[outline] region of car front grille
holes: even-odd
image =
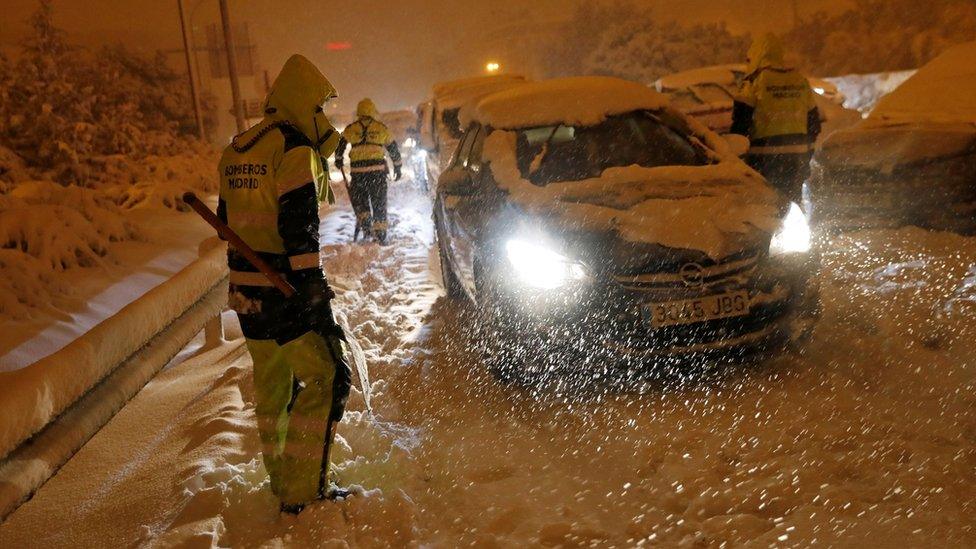
[[[672,293],[674,299],[682,299],[689,293],[697,294],[732,281],[738,281],[749,276],[759,262],[759,255],[753,255],[748,257],[708,266],[704,266],[696,263],[688,263],[682,266],[676,271],[651,273],[650,274],[614,276],[615,281],[626,290],[646,292],[665,292]]]
[[[618,315],[618,320],[630,327],[625,333],[626,346],[636,349],[675,348],[689,348],[702,345],[712,345],[748,339],[752,335],[768,333],[789,311],[793,295],[788,283],[771,276],[762,275],[761,261],[763,256],[755,254],[707,266],[683,267],[676,272],[664,272],[613,277],[622,295],[621,303],[627,303],[628,310]],[[748,315],[738,317],[710,320],[692,324],[654,328],[641,313],[641,307],[648,304],[685,300],[735,291],[748,291],[751,303]]]

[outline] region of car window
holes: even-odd
[[[472,124],[464,133],[462,138],[457,148],[453,159],[451,165],[456,166],[467,167],[470,153],[472,147],[477,138],[480,129],[477,124]]]
[[[475,125],[477,130],[471,142],[467,158],[463,160],[463,166],[475,171],[480,171],[482,163],[482,154],[484,141],[488,132],[486,127],[484,128],[479,125]]]
[[[636,165],[646,167],[706,165],[710,160],[707,150],[689,132],[683,125],[670,123],[666,112],[660,114],[641,111],[610,117],[600,125],[575,127],[566,125],[532,128],[519,131],[517,143],[517,159],[522,176],[540,186],[555,182],[574,181],[598,177],[608,168]]]

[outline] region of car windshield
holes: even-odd
[[[599,125],[578,127],[565,125],[521,129],[518,134],[517,155],[520,170],[524,178],[540,186],[555,182],[575,181],[598,177],[608,168],[637,165],[642,167],[681,166],[696,166],[710,163],[704,147],[698,140],[674,129],[653,112],[634,112],[611,117]]]

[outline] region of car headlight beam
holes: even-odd
[[[572,281],[578,281],[586,278],[586,272],[583,265],[564,256],[543,245],[520,239],[512,239],[507,242],[505,246],[507,257],[519,281],[527,287],[544,290],[552,290],[563,286]]]
[[[778,255],[802,253],[808,252],[811,248],[812,235],[808,220],[799,205],[794,202],[790,204],[790,209],[780,229],[772,238],[769,249],[770,255]]]

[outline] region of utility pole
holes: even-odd
[[[232,93],[233,107],[238,133],[246,131],[246,124],[244,112],[244,106],[242,102],[236,62],[236,53],[233,40],[227,5],[227,0],[219,0],[219,4],[228,66],[228,73],[230,78]]]
[[[205,140],[205,132],[201,108],[199,93],[195,80],[191,58],[191,48],[183,5],[183,0],[177,0],[181,26],[183,42],[186,59],[190,92],[192,98],[195,118],[197,128],[198,136],[201,140]]]

